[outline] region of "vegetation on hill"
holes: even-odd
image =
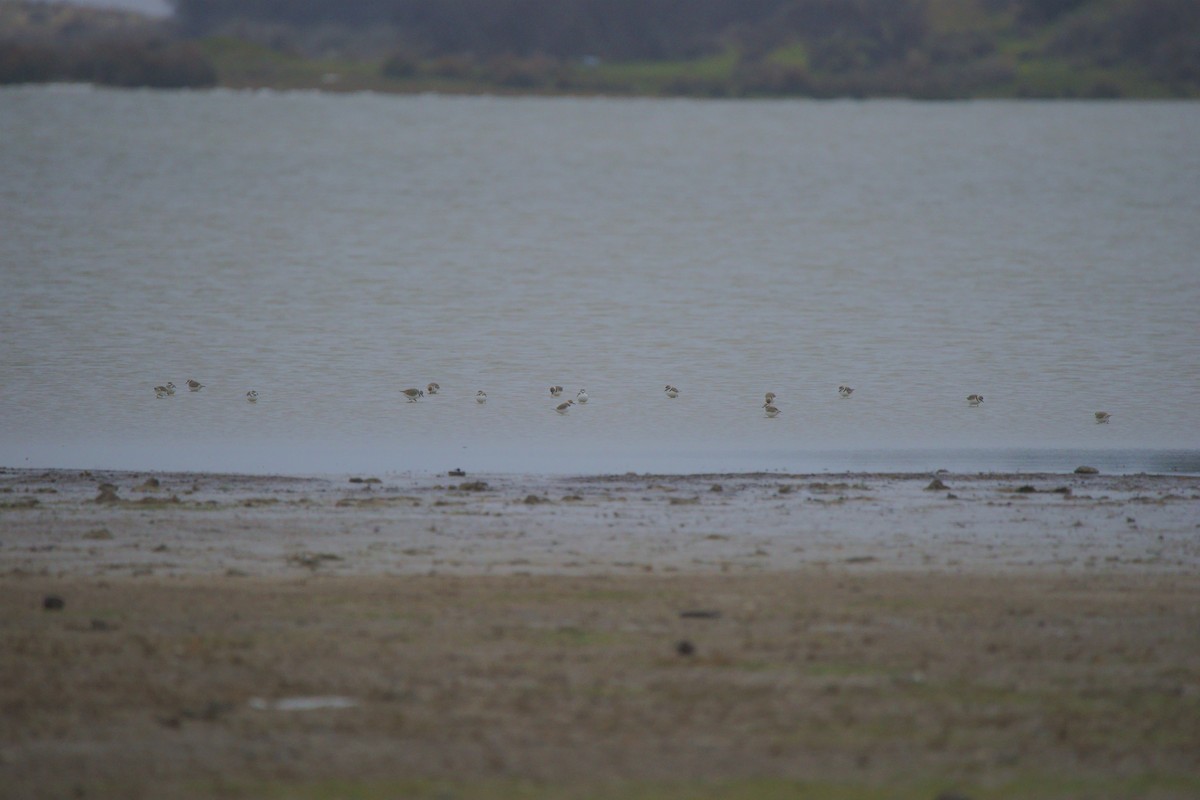
[[[128,87],[144,86],[158,88],[203,87],[217,85],[216,67],[198,43],[180,38],[172,27],[137,14],[103,10],[77,8],[63,4],[16,2],[0,2],[0,84],[69,81]]]
[[[1107,97],[1200,97],[1200,3],[1195,0],[175,0],[175,19],[155,27],[154,37],[121,37],[125,49],[154,46],[198,68],[192,78],[203,85],[203,64],[221,85],[396,91],[647,94],[708,96]],[[28,37],[12,37],[0,14],[0,81],[27,80],[29,58],[12,56],[14,46],[30,47]],[[68,50],[58,39],[42,48]],[[0,7],[29,5],[0,1]]]

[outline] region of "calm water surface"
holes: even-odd
[[[1070,469],[1086,457],[1114,470],[1200,470],[1200,104],[1135,102],[703,102],[676,100],[522,99],[209,92],[124,92],[72,87],[0,89],[0,465],[322,472],[463,468],[524,471],[1005,468]],[[546,387],[588,388],[591,402],[559,417]],[[207,385],[201,392],[156,400],[152,386],[193,376]],[[407,404],[399,391],[439,381],[442,394]],[[766,390],[777,392],[781,416],[766,420],[759,406]],[[1096,409],[1114,414],[1109,425],[1093,424]],[[837,397],[840,382],[856,387],[852,400]],[[986,396],[980,408],[966,406],[969,392]]]

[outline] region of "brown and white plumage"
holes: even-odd
[[[968,404],[971,406],[977,406],[983,403],[984,399],[982,395],[978,394],[972,394],[967,397]]]
[[[565,415],[569,410],[571,406],[575,404],[575,401],[571,400],[568,400],[564,402],[557,405],[555,411],[561,415]]]
[[[416,388],[409,388],[402,391],[402,394],[411,402],[416,402],[417,400],[425,395],[424,391]]]
[[[1110,420],[1112,415],[1108,412],[1102,411],[1098,411],[1094,413],[1095,419],[1097,424],[1107,424]]]

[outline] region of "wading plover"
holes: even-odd
[[[773,402],[776,397],[776,393],[769,391],[765,393],[765,403],[769,404],[773,403]]]
[[[853,388],[845,385],[838,386],[839,395],[843,398],[849,398],[855,390]]]
[[[981,404],[984,399],[982,395],[976,394],[972,394],[967,397],[967,401],[970,406],[977,406]]]
[[[478,404],[482,404],[486,403],[487,399],[487,394],[482,390],[478,390],[475,399]]]
[[[555,385],[550,387],[550,395],[553,397],[558,397],[562,395],[563,391],[563,387],[559,385]]]
[[[410,388],[403,390],[402,394],[411,402],[415,402],[425,394],[422,390],[414,388]]]
[[[766,402],[763,406],[766,416],[771,418],[776,417],[780,413],[780,409],[775,406],[770,402]]]
[[[426,392],[429,395],[434,395],[438,393],[440,389],[440,385],[436,382],[432,382],[427,385]]]
[[[581,388],[578,393],[575,401],[581,404],[585,404],[588,402],[589,398],[586,388]]]
[[[193,379],[188,379],[186,383],[190,391],[195,392],[199,390],[205,386],[197,381]]]
[[[173,382],[169,382],[163,385],[153,387],[157,398],[164,398],[175,394],[175,390],[176,388]]]
[[[570,407],[576,403],[572,400],[568,400],[564,402],[557,405],[555,409],[558,414],[564,415],[568,412]]]
[[[1105,424],[1109,422],[1112,415],[1108,412],[1100,411],[1094,412],[1095,419],[1097,424]]]
[[[666,385],[665,390],[666,396],[673,399],[677,397],[680,391],[675,387],[671,385]]]
[[[249,390],[245,396],[247,401],[251,403],[256,403],[258,399],[258,394],[256,390]]]

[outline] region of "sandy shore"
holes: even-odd
[[[914,797],[1197,797],[1200,784],[1200,478],[1078,475],[745,475],[579,477],[399,475],[312,478],[5,470],[0,481],[0,797]]]

